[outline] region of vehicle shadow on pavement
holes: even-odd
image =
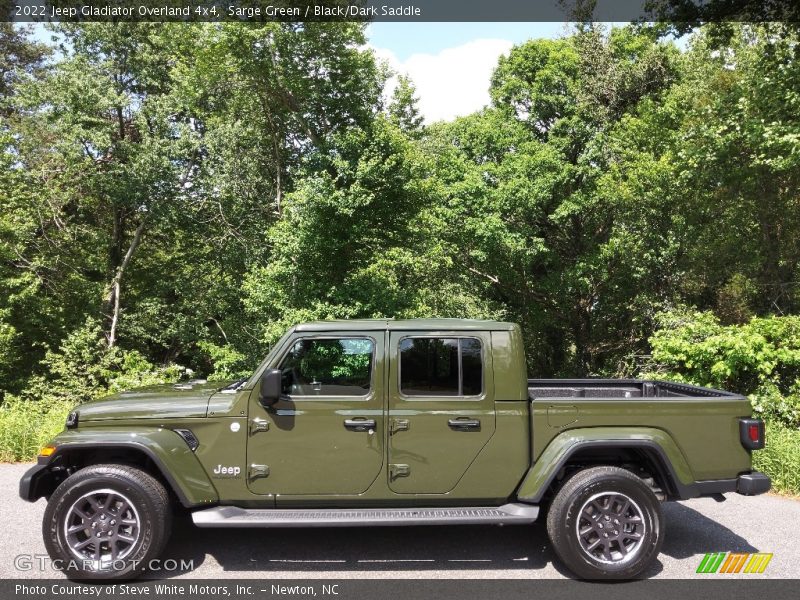
[[[226,571],[368,571],[449,570],[542,569],[554,560],[543,523],[526,526],[501,527],[476,525],[467,526],[310,528],[272,529],[201,529],[194,527],[188,518],[177,518],[171,539],[162,557],[182,561],[193,560],[198,576],[213,577],[202,565],[209,555]],[[170,578],[182,573],[163,570],[147,574],[148,578]]]
[[[464,570],[499,570],[538,571],[549,566],[555,571],[552,576],[572,577],[555,556],[548,539],[543,521],[530,526],[477,526],[310,528],[272,529],[202,529],[194,527],[187,515],[176,519],[171,540],[163,555],[165,559],[192,561],[197,576],[213,578],[216,567],[203,567],[208,557],[214,558],[223,572],[267,572],[290,571],[303,572],[380,571]],[[716,551],[757,552],[749,542],[721,524],[682,504],[670,502],[663,505],[667,532],[661,556],[680,560]],[[163,570],[147,573],[146,578],[165,579],[186,573],[185,569],[172,571]],[[650,579],[665,568],[660,560],[643,575]]]
[[[712,552],[759,552],[748,541],[730,529],[699,512],[683,504],[675,502],[670,502],[663,505],[666,524],[666,536],[661,552],[666,555],[678,559],[683,559]]]

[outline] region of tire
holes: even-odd
[[[604,465],[580,471],[568,480],[554,497],[547,516],[547,528],[549,537],[557,555],[568,568],[580,578],[598,580],[635,578],[655,561],[663,541],[664,522],[660,504],[651,488],[640,478],[628,470]]]
[[[110,580],[132,579],[142,574],[151,560],[159,556],[169,537],[172,517],[168,495],[163,485],[152,476],[136,468],[111,464],[101,464],[87,467],[76,472],[59,485],[50,498],[43,518],[43,533],[45,545],[54,566],[65,573],[72,579],[95,580]]]

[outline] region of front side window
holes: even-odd
[[[400,363],[400,392],[407,396],[472,396],[481,394],[483,373],[480,340],[472,338],[444,338],[421,337],[417,338],[405,338],[399,343]]]
[[[364,396],[370,391],[374,348],[373,340],[360,338],[337,338],[335,339],[302,339],[297,341],[283,360],[280,367],[282,374],[282,393],[292,396]]]

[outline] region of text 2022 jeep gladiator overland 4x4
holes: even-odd
[[[527,380],[520,328],[507,322],[447,320],[337,321],[302,324],[289,329],[249,379],[222,386],[200,382],[135,390],[79,406],[21,481],[20,494],[26,500],[48,499],[43,525],[45,544],[55,564],[75,578],[113,579],[134,577],[162,552],[169,535],[172,503],[186,506],[198,527],[256,527],[486,524],[528,524],[546,515],[548,534],[559,557],[577,576],[594,579],[635,577],[656,559],[665,532],[660,502],[734,492],[750,496],[768,491],[771,480],[751,469],[751,451],[764,446],[764,427],[744,397],[716,390],[659,381],[617,380]]]

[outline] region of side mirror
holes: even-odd
[[[266,369],[260,379],[260,394],[259,399],[261,404],[266,407],[271,406],[278,402],[281,396],[282,380],[282,372],[278,369]]]

